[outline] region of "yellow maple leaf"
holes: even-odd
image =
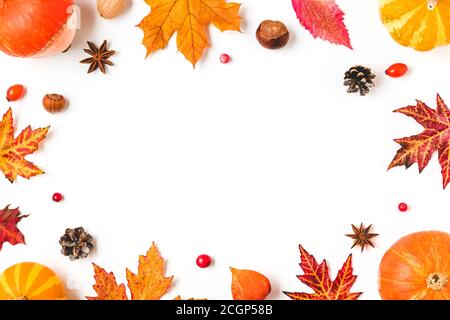
[[[138,274],[134,274],[130,270],[126,269],[126,275],[131,293],[131,300],[158,300],[167,292],[170,287],[173,277],[164,277],[165,269],[164,260],[160,255],[154,243],[153,242],[152,246],[145,256],[141,255],[139,258]]]
[[[147,56],[160,49],[164,49],[175,32],[177,32],[177,46],[179,50],[194,66],[202,56],[204,49],[210,46],[207,31],[207,27],[211,23],[221,31],[231,30],[240,31],[240,17],[238,13],[241,5],[237,3],[226,3],[225,0],[144,0],[151,8],[151,12],[140,23],[138,27],[142,29],[144,33],[143,43],[147,50]]]
[[[49,127],[32,130],[30,126],[26,128],[14,139],[14,130],[12,112],[11,107],[4,115],[2,120],[0,123],[0,169],[5,175],[10,182],[14,182],[17,176],[21,176],[27,179],[35,175],[45,173],[31,162],[27,161],[24,157],[35,152],[39,147],[39,143],[46,137]]]

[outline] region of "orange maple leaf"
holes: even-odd
[[[352,261],[352,257],[350,254],[333,282],[331,281],[327,263],[324,259],[319,265],[313,255],[311,255],[300,245],[301,261],[300,266],[305,274],[298,276],[299,280],[308,286],[313,289],[314,293],[283,292],[293,300],[356,300],[363,293],[351,293],[350,291],[353,285],[356,280],[357,276],[353,275]]]
[[[122,284],[118,285],[115,278],[114,274],[112,272],[108,273],[102,268],[93,263],[95,273],[94,278],[96,280],[96,284],[93,287],[98,295],[97,297],[87,297],[88,300],[128,300],[126,293],[126,287]]]
[[[14,130],[12,112],[11,107],[4,115],[2,120],[0,123],[0,169],[5,175],[10,182],[14,182],[17,176],[21,176],[28,179],[33,176],[44,173],[43,171],[30,162],[24,159],[25,156],[34,153],[39,147],[39,143],[46,137],[49,127],[32,130],[30,126],[26,128],[20,133],[18,137],[14,138]]]
[[[148,251],[145,256],[140,255],[139,259],[138,274],[133,273],[127,269],[127,278],[132,300],[159,300],[169,289],[171,285],[173,277],[165,277],[164,274],[165,273],[164,260],[160,255],[154,242]],[[108,273],[102,268],[94,264],[95,277],[96,283],[93,287],[98,296],[96,297],[86,297],[90,300],[127,300],[124,284],[118,285],[113,273]]]
[[[158,300],[167,292],[170,287],[173,277],[164,277],[164,272],[165,268],[164,264],[164,260],[160,255],[154,243],[145,256],[140,255],[139,259],[138,274],[136,275],[127,269],[126,274],[128,282],[128,287],[130,288],[132,300]]]
[[[160,49],[166,48],[169,41],[175,32],[177,32],[177,47],[183,54],[194,66],[202,56],[204,49],[210,46],[207,31],[207,27],[211,23],[221,31],[230,30],[240,31],[240,17],[238,13],[241,5],[237,3],[226,3],[225,0],[145,0],[147,4],[151,7],[151,12],[140,23],[138,27],[142,29],[144,33],[143,43],[147,50],[147,56]]]

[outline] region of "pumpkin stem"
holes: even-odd
[[[433,273],[429,275],[426,281],[427,281],[427,288],[435,290],[441,290],[448,285],[448,276],[438,273]]]
[[[427,6],[429,10],[434,10],[434,9],[437,5],[439,0],[428,0]]]

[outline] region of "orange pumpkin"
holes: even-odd
[[[438,231],[425,231],[411,234],[402,238],[393,245],[385,254],[381,262],[379,269],[379,292],[382,299],[391,300],[450,300],[450,234]]]
[[[73,6],[73,0],[0,0],[0,50],[9,55],[21,57],[31,57],[46,56],[62,52],[70,46],[75,35],[76,29],[76,17],[77,13]]]
[[[0,276],[0,300],[63,300],[67,299],[63,286],[60,280],[52,270],[45,266],[37,263],[26,262],[14,265],[4,271]]]

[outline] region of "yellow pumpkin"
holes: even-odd
[[[55,273],[49,268],[41,264],[29,262],[25,262],[14,265],[5,270],[0,276],[0,300],[63,300],[67,299],[62,283]]]
[[[381,20],[388,30],[393,39],[402,45],[410,47],[420,51],[427,51],[439,46],[450,44],[450,0],[379,0]]]

